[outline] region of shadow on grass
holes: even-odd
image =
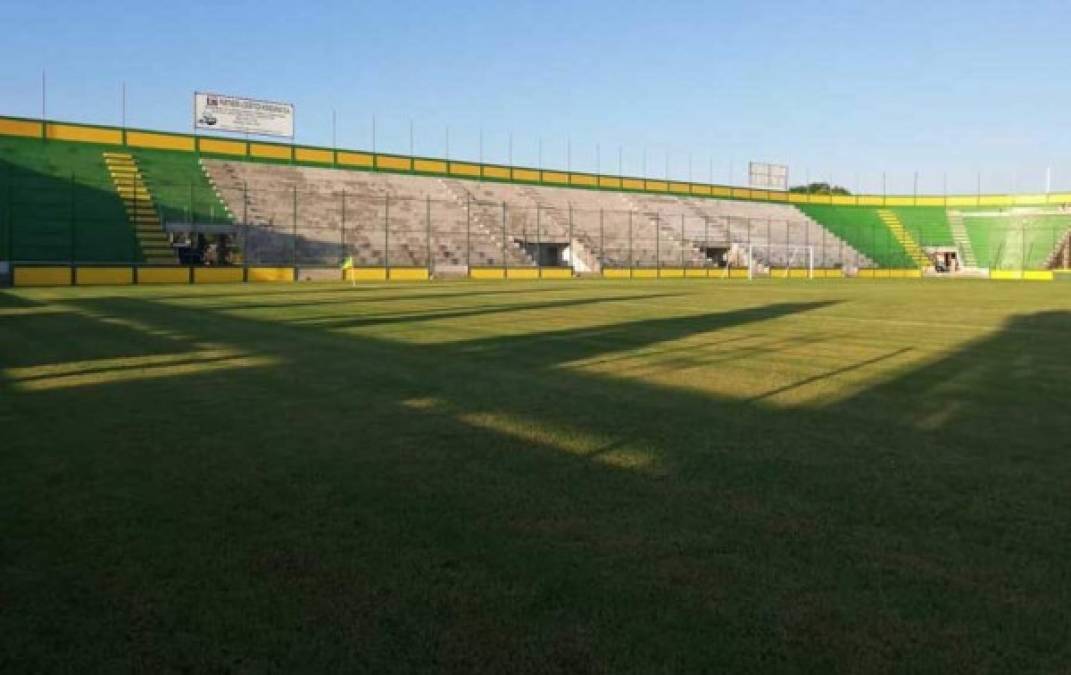
[[[261,321],[127,297],[71,301],[93,315],[125,318],[272,358],[278,365],[28,394],[3,383],[2,419],[17,419],[1,466],[9,480],[3,541],[10,542],[0,594],[9,664],[34,669],[120,664],[145,669],[587,672],[671,670],[1020,670],[1064,663],[1068,614],[1062,561],[1068,556],[1066,482],[1071,460],[1053,434],[1064,425],[1050,404],[1068,391],[1064,351],[1071,318],[1064,312],[1017,317],[1001,332],[827,408],[788,408],[559,367],[566,362],[719,337],[718,332],[820,312],[829,302],[793,303],[418,347],[283,321]],[[101,341],[130,350],[155,350],[152,340],[131,329],[130,336],[105,335]],[[575,312],[592,305],[584,301],[556,308]],[[31,325],[18,344],[35,339]]]

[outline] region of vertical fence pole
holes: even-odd
[[[606,257],[605,252],[605,242],[604,219],[604,209],[600,208],[599,212],[600,242],[600,254],[599,258],[600,274],[602,274],[605,266],[605,261]]]
[[[536,250],[536,257],[538,278],[542,278],[542,260],[541,221],[541,208],[537,205],[536,218],[536,237],[537,241]]]
[[[655,224],[656,270],[656,276],[660,277],[661,264],[660,249],[660,212],[655,212]]]
[[[130,259],[131,265],[137,261],[138,245],[137,229],[138,225],[139,208],[137,186],[136,180],[132,180],[132,184],[129,185],[129,189],[133,192],[133,224],[131,240],[131,254]],[[74,185],[72,180],[71,188],[73,192]]]
[[[682,269],[686,267],[685,232],[685,216],[682,212],[681,217],[681,259]]]
[[[390,200],[389,192],[385,197],[384,224],[385,229],[384,238],[384,258],[385,276],[389,281],[390,275],[390,220],[389,216]]]
[[[504,277],[508,277],[507,237],[507,206],[504,200],[502,202],[502,255],[503,261]]]
[[[629,270],[629,275],[631,279],[633,273],[632,270],[634,263],[633,238],[633,213],[630,209],[628,213],[628,248]]]
[[[70,231],[69,242],[69,261],[72,266],[76,258],[76,232],[77,228],[76,219],[76,212],[75,175],[72,171],[69,184],[70,190],[70,218],[69,227]]]
[[[466,275],[471,278],[471,195],[467,195],[466,198]]]
[[[248,207],[248,186],[247,182],[243,181],[243,192],[242,215],[241,229],[242,235],[242,244],[243,278],[248,280],[248,269],[250,257],[249,242]]]
[[[344,265],[347,257],[346,246],[346,192],[344,188],[341,192],[340,225],[340,257],[339,262],[340,266]]]
[[[426,229],[426,245],[427,249],[426,256],[426,262],[429,278],[433,277],[434,273],[434,265],[432,239],[430,200],[430,196],[426,194],[426,207],[425,211]]]
[[[570,261],[571,275],[576,275],[576,266],[575,261],[576,249],[574,235],[574,224],[572,203],[570,202],[568,206],[569,222],[569,241]]]
[[[296,259],[297,247],[298,213],[298,206],[297,187],[295,183],[292,190],[292,227],[291,264],[296,267],[297,257]]]

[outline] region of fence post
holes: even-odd
[[[242,244],[243,278],[248,280],[248,271],[250,255],[249,244],[248,207],[248,185],[246,181],[243,181],[243,193],[242,216],[241,228],[242,234]]]
[[[70,246],[69,257],[70,264],[73,265],[76,258],[76,235],[77,226],[76,217],[76,208],[75,175],[72,171],[69,184],[70,192],[70,221],[69,225],[70,229],[69,246]]]
[[[660,250],[660,212],[655,212],[655,224],[656,266],[656,277],[660,278],[661,263]]]
[[[341,192],[340,227],[340,256],[339,265],[344,265],[347,257],[346,248],[346,193],[344,188]]]
[[[390,245],[390,220],[389,216],[390,198],[389,192],[385,196],[384,227],[385,225],[384,250],[384,263],[386,280],[390,279],[390,259],[389,255]]]
[[[427,248],[426,263],[428,270],[428,275],[430,279],[434,274],[434,264],[432,240],[430,201],[430,195],[426,195],[426,211],[425,215],[426,223],[426,242]]]
[[[632,210],[629,210],[628,215],[628,247],[629,269],[629,277],[631,278],[633,274],[634,259],[633,242],[633,214]]]
[[[292,227],[292,241],[291,250],[292,248],[291,264],[296,267],[298,217],[298,206],[297,187],[295,183],[293,187],[292,196],[292,216],[293,220]]]
[[[466,273],[467,277],[471,278],[471,194],[466,194]]]
[[[604,209],[600,207],[599,215],[600,215],[599,221],[600,229],[600,246],[599,244],[600,252],[599,256],[600,274],[601,276],[605,267],[605,244],[604,221]]]
[[[682,212],[681,217],[681,258],[682,270],[686,267],[685,234],[685,216]],[[686,273],[682,271],[682,275]]]
[[[133,223],[131,245],[131,249],[130,264],[137,262],[138,244],[137,230],[138,224],[139,207],[138,200],[137,182],[135,179],[129,188],[133,193]],[[71,188],[73,193],[74,185],[72,180]]]
[[[503,272],[504,278],[508,278],[507,235],[507,206],[505,201],[503,200],[501,205],[502,207],[502,252]]]
[[[572,204],[570,201],[568,205],[569,221],[569,242],[571,275],[576,275],[576,270],[575,260],[576,250],[574,236],[574,230],[573,209]]]

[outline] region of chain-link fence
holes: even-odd
[[[537,192],[517,200],[476,199],[472,193],[396,194],[386,190],[353,192],[316,189],[315,185],[288,184],[285,177],[261,182],[258,186],[151,183],[147,199],[116,199],[115,185],[72,177],[64,182],[54,178],[10,180],[0,198],[1,259],[28,262],[146,263],[146,240],[165,232],[174,260],[150,260],[155,263],[338,266],[348,262],[354,266],[421,267],[438,274],[480,267],[565,267],[584,274],[611,268],[716,268],[734,264],[743,250],[762,251],[761,266],[796,266],[799,256],[778,257],[778,252],[804,247],[812,251],[815,268],[958,268],[1037,269],[1059,264],[1068,234],[1068,218],[1006,215],[953,228],[946,221],[877,225],[865,222],[824,226],[796,211],[799,219],[737,216],[723,207],[705,212],[702,201],[662,202],[659,209],[590,208],[580,204],[540,204]]]

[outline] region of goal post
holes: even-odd
[[[744,252],[744,263],[747,267],[749,280],[759,277],[807,278],[813,280],[815,258],[813,245],[792,244],[748,243]]]

